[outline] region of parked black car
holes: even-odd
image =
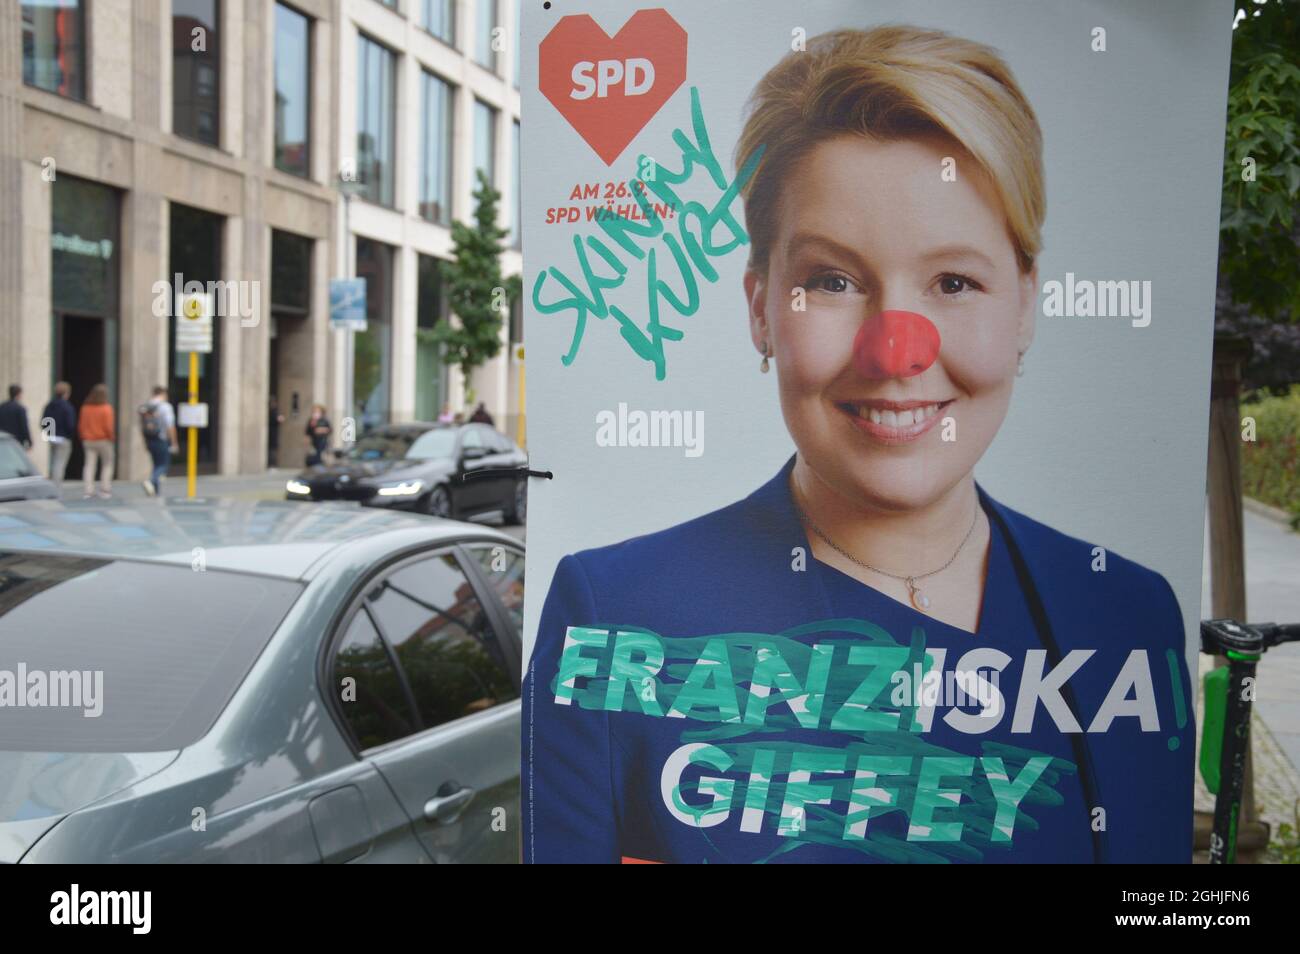
[[[517,469],[527,465],[527,454],[506,437],[487,425],[473,423],[455,426],[426,423],[408,423],[379,427],[368,432],[333,464],[325,463],[308,468],[286,483],[286,497],[291,500],[351,500],[370,506],[418,511],[435,516],[463,519],[500,513],[506,524],[522,524],[526,516],[526,479],[511,471],[463,480],[464,475],[481,470]]]

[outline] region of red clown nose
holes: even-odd
[[[867,319],[860,328],[854,341],[853,362],[855,369],[866,378],[875,379],[904,378],[920,374],[934,364],[940,349],[940,337],[937,329],[924,315],[906,311],[891,310],[882,312]]]

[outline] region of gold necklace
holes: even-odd
[[[936,569],[921,574],[901,575],[888,572],[863,561],[839,546],[815,524],[803,509],[796,502],[795,507],[803,522],[822,540],[835,551],[853,563],[872,572],[902,581],[907,585],[911,603],[916,609],[928,613],[931,603],[929,597],[922,592],[916,581],[932,576],[946,569],[953,563],[972,535],[978,519],[979,506],[977,501],[971,524],[965,536],[952,555],[944,564]]]

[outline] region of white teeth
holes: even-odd
[[[888,409],[876,409],[864,404],[856,406],[856,412],[859,417],[879,425],[896,428],[900,428],[912,426],[919,424],[937,414],[940,408],[940,404],[933,404],[915,408],[896,411]]]

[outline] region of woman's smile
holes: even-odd
[[[877,441],[888,444],[902,444],[917,440],[943,419],[942,412],[954,403],[955,399],[935,401],[918,400],[898,401],[879,399],[834,402],[835,407],[844,414],[858,431]]]

